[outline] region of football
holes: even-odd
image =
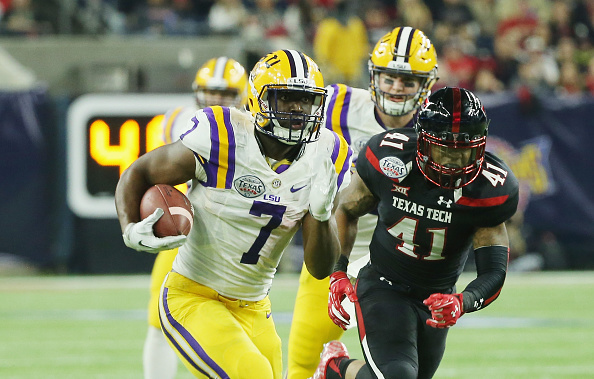
[[[148,189],[143,196],[140,205],[140,215],[143,220],[154,212],[156,208],[162,208],[164,213],[158,221],[153,226],[155,236],[160,237],[182,235],[188,235],[193,223],[193,208],[188,198],[181,192],[172,186],[165,184],[156,184]]]

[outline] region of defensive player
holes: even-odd
[[[479,99],[467,89],[446,87],[435,92],[421,108],[416,125],[416,134],[413,130],[388,131],[373,137],[360,153],[351,185],[341,195],[336,214],[342,250],[341,256],[330,279],[329,315],[338,326],[348,325],[341,302],[346,297],[355,304],[359,334],[365,361],[350,360],[343,344],[337,340],[325,345],[314,379],[432,378],[443,356],[448,330],[464,314],[484,308],[498,297],[506,276],[509,244],[504,222],[515,213],[518,201],[518,182],[509,168],[497,157],[485,151],[489,121]],[[360,272],[354,289],[346,274],[349,254],[355,239],[358,218],[377,206],[379,213],[378,222],[370,246],[371,260]],[[474,249],[478,277],[459,293],[455,286],[471,249]]]
[[[123,173],[116,189],[116,205],[126,245],[138,250],[153,252],[182,245],[164,282],[159,303],[161,327],[170,344],[195,377],[280,379],[282,370],[281,342],[275,330],[268,293],[282,253],[299,227],[303,230],[305,263],[311,274],[320,280],[330,274],[340,251],[334,218],[330,218],[336,192],[350,182],[351,149],[342,137],[322,127],[326,93],[321,72],[315,62],[303,53],[292,50],[280,50],[264,56],[249,74],[248,106],[250,113],[227,107],[208,107],[198,111],[180,141],[160,147],[142,156]],[[181,236],[158,238],[153,235],[152,226],[162,214],[161,209],[140,222],[138,204],[144,191],[154,183],[180,184],[191,179],[193,189],[187,194],[195,209],[194,224],[188,237]]]
[[[354,88],[341,84],[328,86],[328,104],[325,120],[326,127],[343,136],[356,154],[364,146],[371,136],[389,130],[413,127],[418,107],[424,102],[437,79],[437,59],[434,47],[422,31],[409,27],[397,27],[380,39],[372,51],[368,65],[370,77],[369,89]],[[301,379],[311,377],[318,366],[321,352],[325,343],[341,337],[344,330],[332,323],[327,314],[329,279],[319,280],[312,277],[306,269],[302,269],[294,311],[288,346],[288,379]],[[377,212],[360,217],[358,233],[351,255],[351,262],[348,267],[348,276],[355,279],[360,268],[369,261],[369,245],[377,220]]]
[[[186,129],[189,121],[197,110],[205,107],[218,105],[232,107],[243,108],[247,102],[247,75],[245,70],[239,62],[226,57],[211,58],[198,69],[192,87],[195,97],[196,107],[177,107],[167,112],[163,121],[163,142],[168,143],[175,142]],[[158,312],[158,300],[161,286],[166,275],[171,270],[173,261],[177,253],[177,248],[160,252],[157,256],[151,274],[150,297],[148,311],[148,321],[149,325],[143,351],[143,366],[145,379],[174,379],[177,371],[178,360],[175,352],[171,349],[160,328]]]

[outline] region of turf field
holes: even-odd
[[[8,379],[99,378],[113,379],[142,378],[141,354],[146,328],[146,304],[148,297],[149,276],[94,276],[90,277],[0,277],[0,378]],[[465,315],[450,332],[446,355],[435,378],[512,379],[594,378],[594,272],[564,272],[551,273],[510,274],[500,298],[489,307],[477,313]],[[277,277],[272,292],[273,312],[284,346],[285,355],[292,307],[297,287],[297,275],[282,274]],[[349,331],[343,339],[354,357],[361,357],[355,331]],[[178,378],[190,378],[184,368],[180,367]],[[460,285],[470,280],[470,276],[462,276]]]

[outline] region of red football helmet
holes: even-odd
[[[416,125],[416,129],[418,136],[416,160],[421,171],[428,180],[442,188],[455,189],[468,185],[478,176],[484,159],[489,120],[478,97],[471,92],[463,88],[453,87],[447,87],[439,90],[430,96],[420,109]]]

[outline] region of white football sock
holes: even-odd
[[[178,358],[173,350],[169,345],[161,330],[152,326],[149,326],[144,346],[143,355],[143,367],[145,379],[174,379],[176,375],[178,363]]]

